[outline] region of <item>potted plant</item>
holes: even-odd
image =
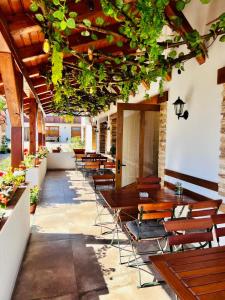
[[[39,196],[39,188],[36,186],[34,186],[34,187],[30,189],[30,213],[33,214],[35,213],[36,208]]]

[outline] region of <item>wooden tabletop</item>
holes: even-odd
[[[225,300],[225,246],[195,250],[191,250],[183,252],[168,254],[153,256],[150,257],[154,267],[158,270],[162,277],[171,287],[181,300],[190,300],[194,299],[205,300]]]
[[[173,191],[167,188],[163,188],[159,190],[152,190],[149,194],[149,198],[140,198],[139,193],[137,190],[128,190],[124,189],[107,191],[101,191],[101,193],[106,202],[109,206],[110,208],[115,209],[130,209],[138,206],[138,204],[142,204],[156,202],[173,202],[177,205],[185,205],[195,201],[189,197],[185,196],[179,196],[175,195]]]

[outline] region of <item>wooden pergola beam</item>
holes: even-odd
[[[186,34],[194,31],[192,27],[182,12],[177,10],[176,7],[176,3],[174,0],[170,0],[170,3],[166,6],[165,11],[165,13],[166,15],[171,28],[182,36],[185,41],[186,38]],[[205,61],[205,56],[203,53],[200,55],[196,56],[196,60],[197,60],[199,64],[203,64]],[[178,25],[180,26],[175,26],[173,23],[173,18],[176,17],[180,18],[182,22]]]
[[[32,102],[31,102],[29,114],[29,119],[30,133],[29,146],[29,150],[30,154],[35,155],[36,153],[36,139],[37,121],[37,104],[34,98]]]
[[[19,55],[13,39],[10,34],[10,31],[7,22],[4,17],[1,11],[0,13],[0,31],[7,45],[20,70],[27,82],[34,96],[37,103],[41,105],[40,101],[36,93],[33,85],[25,66]],[[44,114],[44,111],[42,107],[41,107],[42,110]]]
[[[217,84],[221,84],[225,83],[225,67],[221,68],[220,68],[217,73]]]

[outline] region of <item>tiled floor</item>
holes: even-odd
[[[161,300],[168,300],[172,298],[167,295],[168,286],[137,289],[137,270],[119,264],[118,248],[110,246],[110,235],[101,236],[99,227],[93,226],[96,212],[95,203],[95,195],[88,181],[84,181],[81,173],[74,171],[52,171],[47,173],[42,191],[41,200],[36,212],[30,240],[18,279],[13,299],[18,300],[44,299],[65,300],[134,300],[144,299]]]

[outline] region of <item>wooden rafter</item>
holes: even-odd
[[[27,82],[34,96],[37,103],[41,105],[40,102],[40,101],[35,91],[34,87],[27,71],[22,60],[21,59],[18,53],[17,49],[13,40],[10,34],[10,32],[6,21],[1,11],[0,13],[0,30],[3,37],[9,49],[19,68]]]
[[[192,27],[182,12],[177,10],[176,7],[176,3],[174,0],[170,0],[170,2],[166,7],[165,12],[166,16],[171,28],[182,36],[185,41],[186,39],[186,34],[194,31]],[[205,55],[202,51],[202,54],[196,56],[196,60],[197,60],[199,64],[203,64],[205,61]],[[181,24],[178,25],[180,26],[176,26],[173,22],[173,18],[176,17],[177,17],[181,20]],[[205,49],[205,47],[206,46],[202,45],[202,48]]]

